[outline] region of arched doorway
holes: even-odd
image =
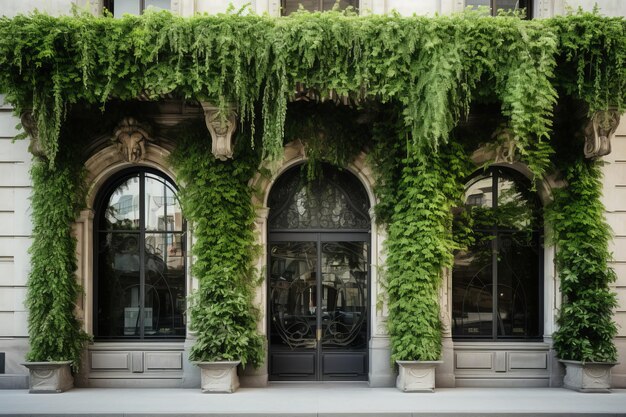
[[[288,170],[278,178],[269,195],[268,242],[268,304],[269,374],[270,380],[367,380],[368,358],[370,287],[370,229],[369,200],[365,188],[353,174],[324,164],[316,180],[308,181],[302,164]]]

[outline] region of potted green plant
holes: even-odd
[[[614,272],[608,265],[610,254],[608,247],[611,232],[604,218],[604,207],[601,201],[601,172],[597,163],[580,160],[566,171],[568,187],[555,192],[555,200],[547,211],[547,216],[552,225],[554,241],[557,247],[556,264],[561,283],[562,303],[558,319],[559,328],[554,334],[554,348],[560,361],[565,366],[564,387],[584,392],[608,392],[611,386],[611,368],[616,365],[617,353],[613,340],[617,333],[616,326],[612,319],[614,309],[617,305],[616,296],[608,286],[616,277]]]
[[[72,164],[59,164],[56,168],[51,166],[47,160],[36,160],[31,170],[31,176],[34,184],[32,199],[33,241],[30,250],[32,268],[29,275],[26,303],[29,311],[28,323],[30,348],[24,364],[30,371],[30,393],[51,392],[63,392],[73,387],[72,371],[77,371],[80,365],[80,360],[85,344],[89,339],[74,311],[81,292],[75,276],[76,264],[76,242],[72,234],[71,224],[75,219],[80,199],[79,184],[81,176],[74,170]]]
[[[211,141],[206,139],[206,128],[202,126],[198,129],[190,129],[185,137],[182,133],[178,148],[170,158],[184,187],[179,191],[185,218],[190,221],[194,239],[192,273],[198,280],[199,287],[190,298],[190,328],[197,338],[190,352],[190,360],[195,362],[201,369],[202,392],[234,392],[239,385],[236,366],[259,365],[263,362],[263,342],[257,331],[258,312],[253,305],[255,285],[258,281],[252,261],[255,252],[254,209],[251,204],[251,192],[248,181],[258,162],[245,155],[238,155],[233,161],[222,161],[206,156],[211,154]]]
[[[455,149],[451,148],[419,158],[409,158],[405,161],[398,187],[398,197],[389,225],[387,269],[387,290],[389,301],[389,313],[388,326],[392,350],[392,359],[397,364],[399,371],[396,383],[397,388],[405,392],[433,392],[435,387],[435,369],[441,363],[442,335],[442,326],[440,318],[439,293],[444,268],[450,266],[453,260],[452,253],[456,245],[452,237],[452,207],[462,194],[463,189],[457,185],[463,174],[455,170],[463,164],[456,163]]]

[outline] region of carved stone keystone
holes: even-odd
[[[615,110],[609,110],[596,112],[589,121],[584,130],[585,138],[584,154],[586,158],[596,158],[607,155],[611,152],[611,141],[619,124],[620,118],[620,114]]]
[[[149,128],[145,125],[140,123],[133,118],[127,117],[122,120],[115,130],[112,140],[117,146],[120,153],[126,161],[133,163],[139,162],[144,159],[146,152],[146,145],[152,140],[149,133]]]
[[[234,108],[230,108],[225,116],[219,113],[219,108],[207,102],[201,102],[204,111],[206,124],[212,139],[212,152],[216,159],[223,161],[233,157],[233,143],[232,136],[236,129],[237,123],[237,114]]]

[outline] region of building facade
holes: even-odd
[[[88,189],[86,206],[73,226],[78,243],[76,275],[84,290],[76,311],[93,340],[88,346],[76,385],[92,387],[198,387],[199,372],[187,357],[196,337],[187,327],[186,298],[198,285],[190,270],[193,239],[178,201],[178,180],[167,158],[175,145],[167,136],[153,136],[185,120],[205,119],[214,141],[214,154],[221,159],[231,157],[230,140],[237,124],[231,121],[226,129],[213,123],[217,109],[206,103],[193,103],[165,97],[159,102],[139,104],[142,121],[124,117],[108,134],[92,139],[91,152],[86,164]],[[375,221],[375,177],[366,154],[361,154],[342,172],[325,165],[322,183],[309,189],[297,181],[308,157],[301,142],[286,144],[281,162],[268,177],[263,169],[253,178],[256,237],[261,250],[256,267],[265,274],[257,288],[255,301],[261,312],[257,330],[267,339],[267,356],[263,367],[242,370],[242,384],[261,387],[274,380],[367,380],[371,386],[393,386],[397,374],[391,366],[383,269],[385,262],[385,229]],[[442,364],[437,371],[438,387],[488,386],[535,387],[559,386],[563,373],[551,346],[561,297],[554,262],[555,248],[544,241],[545,224],[539,213],[560,184],[548,176],[535,191],[530,185],[530,169],[519,162],[509,163],[504,159],[486,171],[478,171],[466,181],[466,206],[478,208],[512,207],[510,223],[493,231],[488,224],[474,226],[486,239],[455,258],[455,267],[445,273],[439,299],[444,329]],[[31,156],[28,141],[12,141],[18,122],[10,106],[0,106],[0,351],[0,387],[26,387],[26,369],[21,365],[28,349],[27,312],[24,306],[32,230],[29,205]],[[614,314],[620,332],[615,341],[621,359],[626,355],[626,121],[622,118],[611,144],[612,152],[604,157],[604,200],[606,217],[615,234],[612,243],[619,306]],[[54,14],[68,14],[76,4],[99,16],[106,6],[116,16],[124,12],[137,13],[149,6],[165,8],[186,17],[198,13],[219,13],[248,6],[254,13],[276,15],[295,9],[295,2],[277,0],[251,1],[176,0],[158,1],[49,0],[43,3],[26,1],[4,6],[0,13],[11,16],[37,9]],[[340,2],[357,8],[359,13],[444,14],[462,11],[467,5],[514,8],[521,2],[458,0],[363,0]],[[533,0],[524,4],[531,18],[545,18],[565,13],[570,8],[593,8],[592,0]],[[619,0],[598,2],[602,14],[626,17],[626,6]],[[613,373],[613,386],[626,387],[626,360]],[[483,147],[472,155],[477,166],[493,157],[492,150]],[[481,243],[496,242],[499,251],[481,259]],[[328,9],[334,1],[302,1],[311,10]]]

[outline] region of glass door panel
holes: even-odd
[[[322,276],[321,291],[321,320],[322,336],[321,341],[323,349],[342,348],[365,348],[367,344],[368,286],[368,245],[364,242],[322,242],[321,272]]]
[[[271,260],[270,269],[270,330],[271,344],[293,349],[314,349],[316,345],[317,319],[317,248],[316,242],[283,242],[270,245]]]

